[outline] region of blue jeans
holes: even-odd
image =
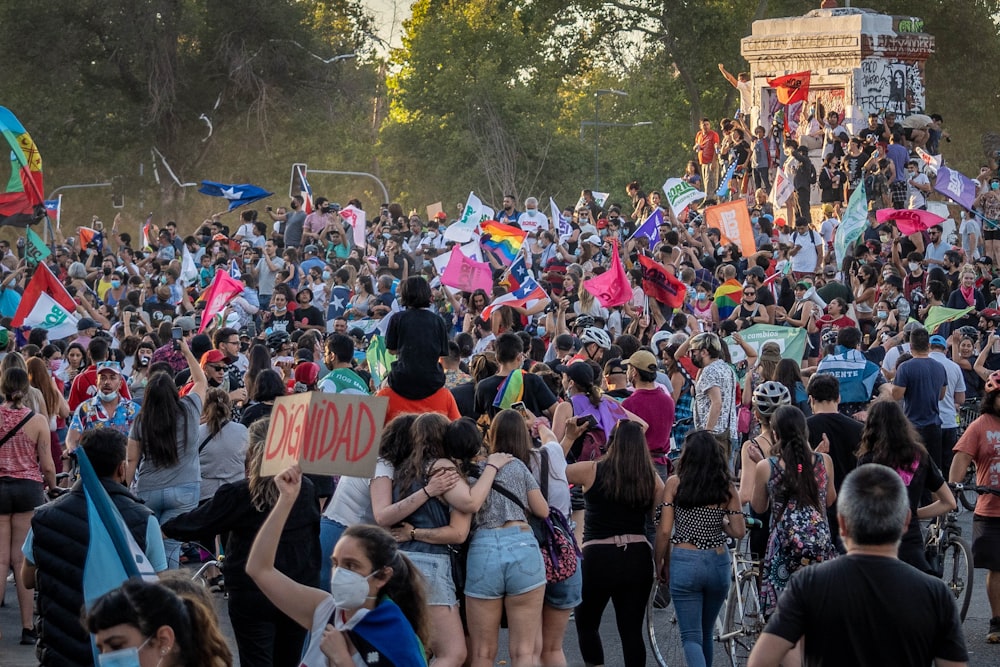
[[[154,514],[161,525],[165,522],[180,515],[191,511],[197,508],[200,495],[200,481],[159,489],[139,490],[137,494]],[[173,568],[179,566],[179,555],[181,542],[164,537],[164,547],[167,559],[168,567]]]
[[[320,532],[321,556],[320,581],[320,589],[324,591],[329,591],[332,577],[332,566],[331,559],[334,548],[336,544],[347,527],[338,522],[324,516],[321,517]]]
[[[676,612],[686,663],[690,667],[711,667],[714,650],[714,625],[729,591],[731,576],[730,554],[727,548],[721,554],[714,551],[676,548],[671,549],[670,562],[670,590]]]

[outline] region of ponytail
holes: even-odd
[[[584,392],[592,406],[596,408],[601,406],[602,392],[599,386],[596,384],[584,385],[580,385],[584,388]]]
[[[780,456],[785,465],[782,483],[788,499],[794,500],[800,505],[810,505],[824,512],[826,510],[821,506],[819,490],[814,471],[814,464],[812,452],[808,442],[808,432],[804,415],[798,408],[791,406],[781,406],[774,413],[771,419],[772,431],[781,445]]]

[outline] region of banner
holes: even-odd
[[[374,474],[380,439],[389,398],[356,395],[309,392],[276,398],[274,402],[260,472],[263,477],[277,475],[297,462],[304,473],[327,475],[344,475],[369,478]]]
[[[28,314],[24,318],[22,326],[46,329],[49,333],[49,339],[57,340],[77,334],[77,325],[78,319],[70,312],[64,308],[45,292],[41,292],[37,296],[35,303]]]
[[[478,225],[480,212],[483,207],[481,200],[475,194],[471,190],[461,216],[458,221],[453,223],[446,228],[444,232],[444,239],[464,243],[469,242]]]
[[[595,202],[600,208],[604,208],[607,199],[610,193],[592,191],[592,195]],[[576,210],[587,206],[587,204],[582,193],[576,205]]]
[[[473,234],[472,240],[458,247],[465,256],[477,262],[483,262],[484,259],[478,234]],[[450,254],[446,253],[440,253],[431,260],[434,266],[436,271],[439,275],[444,272],[450,260]]]
[[[634,238],[638,236],[646,237],[649,241],[649,248],[653,249],[656,244],[660,242],[659,226],[663,224],[664,220],[662,209],[656,208],[636,230],[630,238]]]
[[[28,267],[35,267],[51,254],[51,250],[46,246],[44,242],[31,228],[26,228],[25,259]]]
[[[492,291],[493,283],[492,271],[488,263],[478,262],[467,257],[457,245],[451,251],[447,265],[441,276],[441,283],[449,287],[453,287],[462,291],[472,292],[478,289],[482,289],[488,293]]]
[[[688,292],[683,282],[668,272],[666,268],[654,260],[640,254],[638,258],[643,273],[642,286],[644,293],[652,297],[657,301],[666,305],[672,309],[681,307]]]
[[[218,268],[212,283],[204,294],[205,309],[202,314],[201,324],[198,333],[202,333],[208,324],[215,316],[223,311],[227,303],[234,297],[244,291],[243,283],[232,278],[227,271]]]
[[[696,201],[702,200],[706,197],[706,193],[696,188],[689,183],[679,178],[670,178],[665,181],[663,187],[664,195],[668,204],[675,215],[679,215],[682,211]]]
[[[799,363],[803,357],[807,340],[807,335],[804,328],[757,324],[740,332],[742,339],[759,353],[764,343],[771,341],[776,342],[781,350],[782,358],[791,359]],[[741,346],[730,337],[723,339],[729,347],[732,363],[736,364],[746,359],[746,355]]]
[[[442,202],[439,201],[432,204],[426,206],[426,210],[427,222],[436,218],[438,213],[444,213]]]
[[[774,181],[769,198],[772,204],[777,208],[783,207],[794,192],[794,188],[792,180],[788,178],[783,169],[779,168],[776,172]]]
[[[745,257],[751,255],[757,251],[752,227],[746,203],[743,199],[727,203],[709,207],[704,212],[704,217],[708,226],[719,230],[723,243],[733,242],[739,246],[741,254]]]
[[[942,166],[938,171],[934,186],[936,191],[949,198],[967,210],[971,210],[977,194],[977,183],[958,171]]]
[[[343,221],[350,225],[353,233],[354,244],[362,248],[366,247],[367,235],[367,223],[365,211],[352,205],[348,205],[342,209],[339,213]]]
[[[852,194],[835,234],[834,244],[837,266],[842,266],[848,247],[853,245],[863,233],[868,224],[867,201],[864,179],[860,179],[858,186]]]

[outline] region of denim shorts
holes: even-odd
[[[479,529],[474,532],[469,548],[465,592],[468,597],[480,599],[495,599],[523,594],[546,585],[545,570],[540,548],[529,527],[516,525],[505,528]]]
[[[11,514],[32,512],[38,507],[45,503],[45,498],[43,490],[43,483],[31,480],[8,477],[0,477],[0,514],[5,515]]]
[[[452,572],[450,554],[438,554],[403,550],[402,552],[410,559],[423,576],[426,584],[427,604],[434,606],[454,606],[458,604]]]
[[[582,560],[578,556],[576,572],[564,581],[546,584],[544,600],[545,605],[558,610],[568,610],[576,608],[582,602]]]

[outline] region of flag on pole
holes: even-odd
[[[932,169],[936,172],[942,167],[942,158],[940,154],[936,155],[932,155],[920,147],[916,147],[915,151],[926,166]]]
[[[235,280],[240,280],[242,277],[242,273],[238,267],[238,263],[236,259],[232,259],[230,263],[229,270],[229,276]]]
[[[229,203],[227,211],[231,211],[240,206],[258,201],[274,194],[252,184],[226,184],[203,180],[198,192],[209,196],[225,198]]]
[[[649,239],[649,246],[651,248],[660,242],[659,226],[663,224],[664,218],[662,209],[656,208],[634,232],[631,238],[639,236],[645,237]]]
[[[643,276],[642,284],[643,290],[647,295],[651,296],[657,301],[666,305],[671,308],[678,308],[683,304],[687,292],[684,283],[669,273],[667,269],[653,259],[640,254],[638,258],[641,265]]]
[[[783,206],[794,192],[794,186],[792,180],[788,178],[783,169],[779,168],[776,173],[769,199],[774,206],[779,208]]]
[[[493,285],[492,271],[488,263],[475,261],[466,256],[461,250],[459,246],[454,246],[450,254],[448,263],[440,278],[442,284],[463,291],[472,292],[480,288],[489,294]]]
[[[480,221],[480,212],[483,207],[482,201],[475,195],[474,191],[471,190],[461,216],[458,221],[453,223],[447,227],[444,233],[445,240],[455,241],[461,243],[466,243],[470,241]]]
[[[243,292],[244,288],[242,282],[235,280],[225,271],[218,268],[211,284],[205,294],[204,300],[206,305],[202,315],[201,324],[198,333],[202,333],[208,324],[215,316],[223,311],[227,303],[234,297]]]
[[[51,220],[55,220],[57,229],[61,227],[61,207],[62,195],[60,194],[57,199],[44,201],[45,212]]]
[[[836,231],[834,242],[835,254],[838,266],[842,266],[849,246],[853,245],[863,233],[868,224],[867,201],[864,179],[861,179],[858,186],[852,194],[842,216],[841,222]],[[788,267],[792,263],[788,262]]]
[[[977,183],[960,172],[943,166],[938,170],[934,188],[938,192],[949,198],[968,210],[972,210],[977,194]]]
[[[157,578],[152,564],[140,548],[90,463],[84,450],[81,446],[74,451],[79,465],[80,478],[87,504],[87,523],[89,534],[87,554],[83,569],[83,595],[85,604],[88,609],[99,597],[116,588],[132,577],[140,577],[147,581],[155,582]]]
[[[720,198],[728,196],[731,182],[735,173],[737,164],[734,160],[729,166],[722,180],[721,181],[716,193],[716,197]]]
[[[57,302],[45,292],[40,292],[23,321],[23,326],[33,329],[38,328],[48,330],[51,340],[57,340],[78,334],[77,328],[78,318]],[[26,303],[22,298],[22,303]]]
[[[941,324],[959,319],[965,316],[975,308],[969,307],[961,309],[956,309],[939,306],[931,306],[928,310],[924,325],[929,332],[933,333]]]
[[[546,293],[530,275],[525,274],[518,288],[497,298],[483,310],[480,317],[484,320],[491,316],[492,312],[497,308],[503,306],[513,306],[520,307],[525,305],[529,302],[547,297]]]
[[[103,235],[100,231],[87,227],[79,227],[78,232],[81,250],[88,248],[92,243],[99,254],[103,252]]]
[[[811,71],[803,71],[767,80],[768,85],[776,89],[777,97],[779,103],[785,105],[790,105],[799,102],[807,102],[811,75]]]
[[[918,209],[887,209],[876,211],[876,220],[880,223],[890,220],[894,220],[901,234],[907,235],[922,231],[945,222],[944,218],[929,211]]]
[[[43,294],[47,295],[66,311],[71,314],[76,311],[76,303],[65,288],[43,261],[37,267],[26,287],[22,296],[21,301],[12,319],[12,327],[18,327],[25,326],[25,318],[29,316],[36,302]]]
[[[341,218],[351,226],[354,244],[362,248],[366,247],[367,239],[367,220],[365,211],[352,205],[348,205],[340,211]]]
[[[314,208],[313,203],[312,190],[306,176],[306,168],[303,166],[297,166],[296,168],[300,181],[301,189],[300,193],[303,199],[303,210],[307,215],[313,212]]]
[[[588,280],[583,283],[587,291],[593,294],[596,300],[605,308],[612,308],[630,301],[633,295],[631,287],[623,265],[619,255],[618,242],[615,240],[609,267],[605,272]]]
[[[572,235],[572,227],[569,219],[562,215],[561,211],[552,197],[550,197],[550,209],[553,228],[558,232],[559,239]]]
[[[11,173],[8,182],[0,185],[0,225],[26,227],[39,221],[44,214],[42,161],[37,147],[26,130],[17,118],[5,107],[0,106],[0,134],[9,144]]]
[[[503,264],[510,265],[518,254],[527,235],[523,230],[513,226],[490,220],[481,222],[482,233],[481,244],[485,250],[491,251]]]
[[[29,267],[35,267],[51,254],[51,250],[45,244],[42,238],[37,235],[31,228],[26,228],[25,258],[26,262]]]
[[[195,264],[193,255],[188,249],[186,243],[182,248],[182,259],[180,277],[182,284],[186,287],[188,287],[198,280],[198,270]]]
[[[668,204],[675,215],[679,215],[686,208],[696,201],[702,200],[706,197],[706,193],[696,188],[689,183],[679,178],[668,178],[663,185],[664,194]]]

